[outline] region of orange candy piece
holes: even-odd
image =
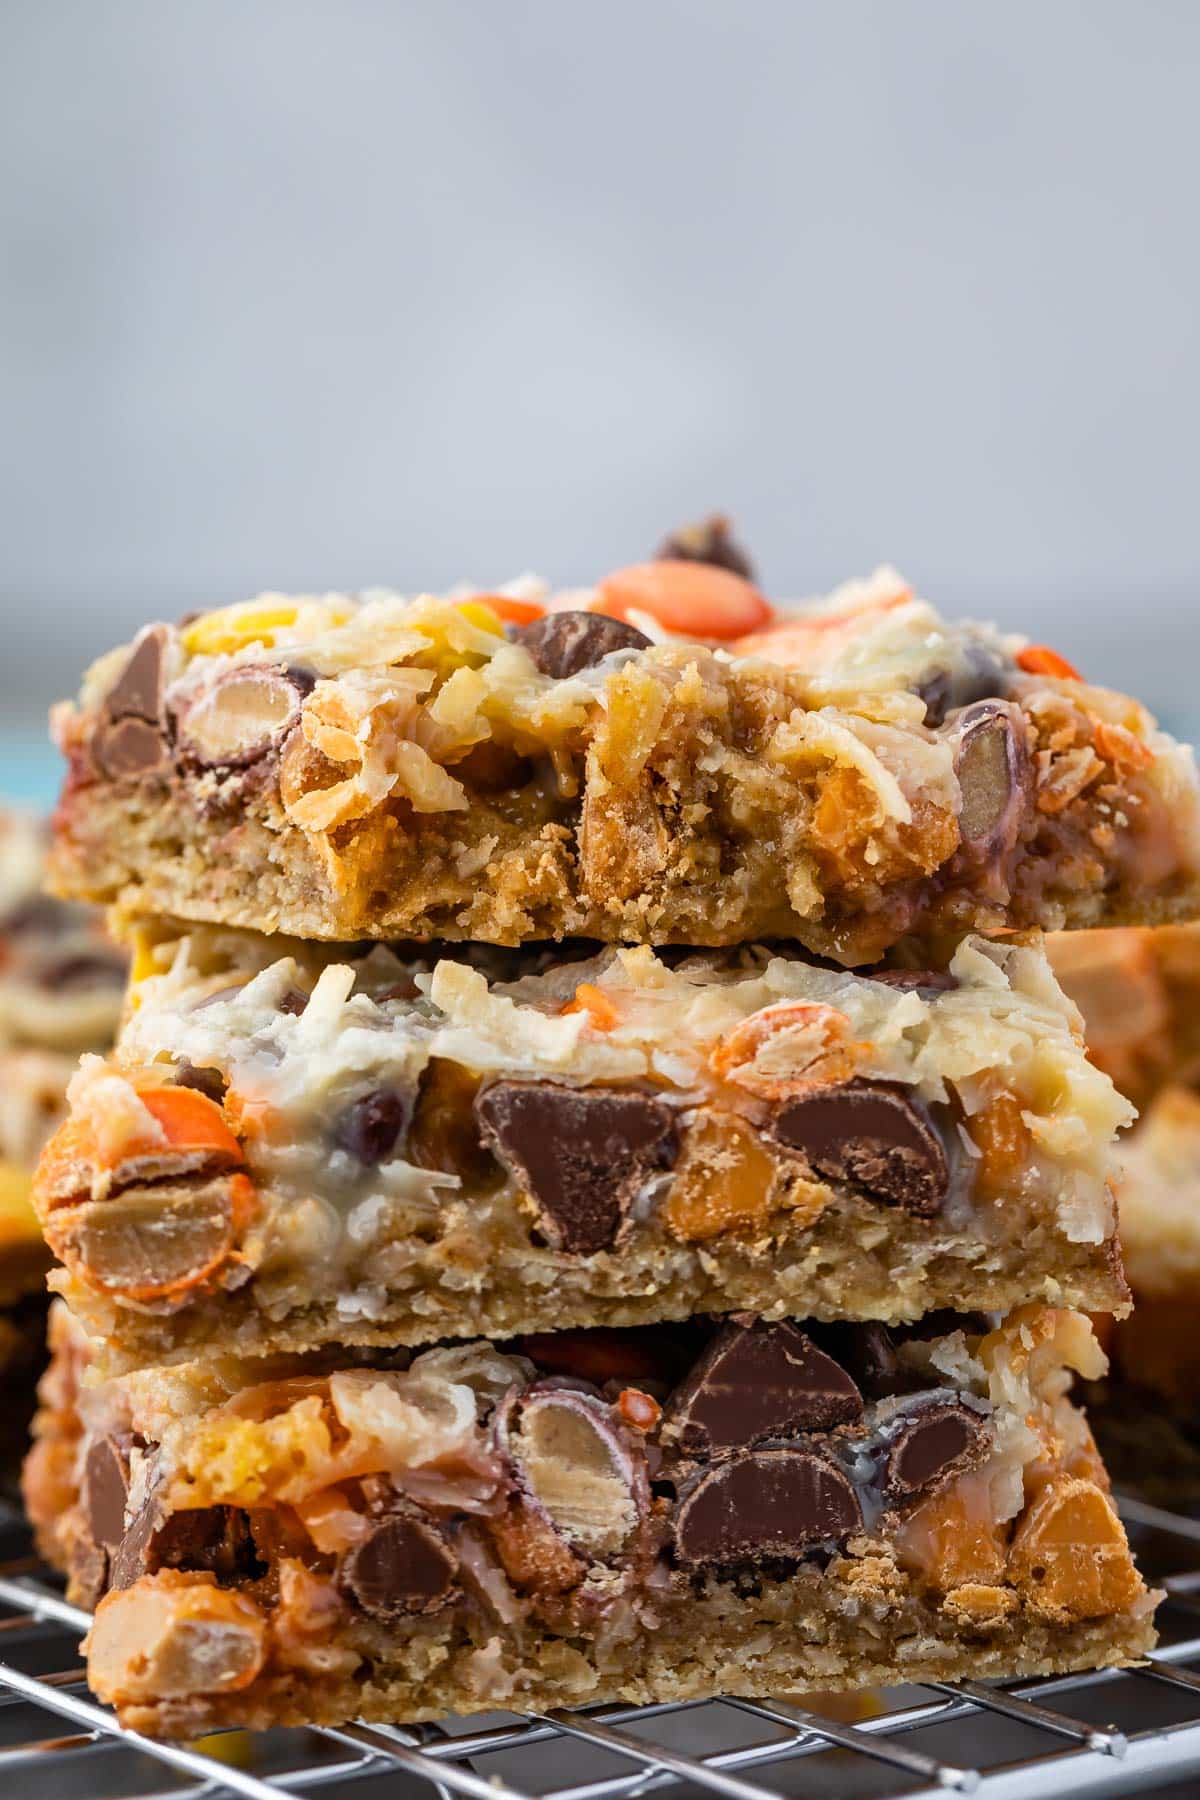
[[[503,622],[520,626],[531,623],[544,615],[545,609],[540,603],[494,593],[487,592],[470,595],[471,601],[484,604]]]
[[[777,1165],[752,1126],[733,1113],[700,1115],[689,1132],[687,1147],[664,1206],[664,1221],[672,1235],[685,1241],[702,1241],[732,1230],[756,1227],[769,1215],[776,1200]]]
[[[1001,1532],[990,1515],[986,1485],[969,1476],[950,1485],[924,1503],[901,1525],[897,1538],[898,1558],[905,1569],[920,1575],[944,1593],[965,1585],[990,1586],[1004,1580],[1005,1554]]]
[[[1027,673],[1045,675],[1060,679],[1083,680],[1076,668],[1056,651],[1045,645],[1027,645],[1015,655],[1018,666]]]
[[[620,1014],[606,994],[596,985],[582,982],[576,989],[573,999],[563,1006],[561,1010],[564,1015],[586,1013],[593,1029],[604,1032],[611,1030],[620,1023]]]
[[[1030,1609],[1059,1623],[1099,1617],[1124,1610],[1138,1598],[1143,1586],[1130,1554],[1124,1530],[1108,1496],[1090,1480],[1064,1475],[1048,1481],[1018,1523],[1008,1558],[1008,1579],[1021,1590]]]
[[[206,1095],[189,1087],[165,1086],[139,1091],[139,1099],[160,1125],[171,1148],[183,1151],[209,1151],[229,1156],[240,1162],[244,1160],[241,1144],[225,1122],[221,1107]]]
[[[666,630],[680,636],[708,640],[731,640],[762,628],[771,617],[771,608],[761,592],[750,582],[728,570],[695,562],[663,560],[622,568],[599,582],[590,610],[627,621],[631,611],[647,614]]]

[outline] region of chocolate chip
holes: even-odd
[[[102,773],[113,779],[131,778],[154,771],[166,762],[166,746],[159,728],[136,716],[101,723],[92,747],[93,757]]]
[[[787,1102],[774,1119],[773,1131],[779,1140],[800,1152],[820,1176],[866,1190],[871,1198],[902,1206],[919,1217],[935,1214],[949,1189],[949,1170],[944,1148],[924,1108],[898,1085],[858,1080],[837,1086],[814,1089]]]
[[[119,677],[106,696],[103,704],[105,712],[111,720],[135,717],[154,724],[160,720],[162,708],[163,671],[166,628],[160,624],[146,628],[138,637]]]
[[[109,1585],[109,1556],[107,1551],[95,1542],[83,1531],[71,1538],[67,1553],[70,1598],[76,1604],[89,1611],[94,1609]]]
[[[1017,841],[1031,796],[1033,779],[1024,720],[1018,708],[996,701],[984,701],[963,710],[950,721],[955,738],[954,760],[961,793],[959,824],[961,843],[959,854],[973,864],[984,864],[1006,855]]]
[[[189,1088],[201,1093],[218,1105],[223,1104],[228,1088],[228,1081],[224,1074],[216,1068],[195,1066],[185,1059],[176,1064],[174,1077],[175,1085]]]
[[[750,581],[755,580],[755,571],[747,554],[732,535],[728,516],[714,513],[698,523],[681,528],[664,539],[656,553],[658,559],[698,562],[725,569]]]
[[[565,611],[545,615],[522,628],[517,638],[529,652],[537,668],[545,675],[561,679],[573,676],[598,663],[607,655],[617,650],[649,648],[650,639],[630,625],[607,616],[581,611]]]
[[[868,979],[901,992],[934,993],[956,991],[960,985],[957,978],[947,971],[894,969],[863,971]]]
[[[151,1492],[121,1537],[111,1560],[110,1586],[122,1589],[163,1567],[210,1572],[225,1580],[253,1576],[260,1568],[247,1513],[239,1508],[222,1505],[165,1513],[159,1489]]]
[[[93,951],[77,951],[43,963],[37,970],[38,985],[50,992],[123,986],[127,970],[125,961],[118,952],[99,948]]]
[[[151,1492],[125,1530],[111,1559],[110,1586],[114,1588],[126,1588],[153,1569],[151,1547],[156,1533],[162,1525],[164,1516],[160,1496],[155,1492]]]
[[[861,1394],[845,1371],[790,1322],[727,1323],[666,1405],[660,1434],[664,1442],[674,1442],[685,1455],[705,1457],[749,1446],[765,1438],[829,1428],[861,1419],[863,1408]]]
[[[638,1191],[654,1172],[672,1167],[679,1146],[675,1113],[667,1104],[643,1094],[594,1088],[577,1090],[546,1083],[501,1082],[483,1089],[476,1102],[476,1114],[486,1139],[528,1192],[539,1210],[539,1227],[553,1248],[585,1255],[609,1248],[615,1241]]]
[[[904,1418],[891,1444],[883,1468],[881,1485],[885,1499],[893,1503],[904,1502],[975,1466],[985,1454],[991,1437],[981,1416],[963,1403],[950,1402],[923,1405]]]
[[[840,1540],[862,1527],[861,1507],[851,1483],[841,1471],[811,1452],[789,1449],[768,1449],[747,1452],[704,1473],[678,1504],[674,1525],[676,1554],[687,1565],[723,1565],[751,1559],[798,1558],[816,1546]]]
[[[168,628],[158,625],[146,628],[137,639],[119,677],[103,701],[91,755],[103,774],[115,779],[135,777],[153,771],[167,760],[162,713],[164,653]]]
[[[278,1011],[291,1016],[302,1016],[308,1004],[310,996],[296,987],[291,987],[285,993],[278,1003]]]
[[[116,1550],[125,1535],[124,1518],[129,1476],[128,1454],[124,1446],[112,1435],[94,1440],[87,1449],[80,1488],[80,1500],[91,1536],[95,1543],[109,1550]]]
[[[252,1577],[258,1572],[259,1563],[248,1515],[243,1509],[226,1505],[216,1505],[202,1508],[181,1510],[168,1516],[153,1537],[151,1551],[152,1567],[211,1572],[221,1580]]]
[[[828,1323],[812,1328],[820,1343],[851,1375],[862,1393],[869,1399],[875,1400],[916,1390],[929,1385],[929,1380],[917,1372],[902,1366],[898,1354],[899,1336],[897,1331],[878,1321]]]
[[[342,1113],[334,1126],[333,1135],[336,1144],[366,1166],[377,1167],[392,1155],[407,1126],[411,1110],[411,1096],[406,1092],[392,1088],[380,1088],[353,1101]]]
[[[371,1616],[385,1620],[435,1611],[453,1596],[458,1561],[432,1522],[406,1513],[395,1513],[381,1520],[366,1539],[344,1556],[339,1579],[361,1608]]]
[[[940,727],[949,712],[1004,693],[1011,666],[997,649],[983,638],[970,638],[962,646],[960,658],[954,669],[938,668],[917,684],[914,690],[926,703],[925,723],[930,728]]]

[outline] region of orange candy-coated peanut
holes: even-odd
[[[770,605],[752,583],[725,569],[693,562],[664,560],[622,568],[599,583],[590,609],[626,621],[632,611],[647,614],[668,631],[686,637],[714,640],[734,639],[761,628],[771,616]]]
[[[241,1145],[225,1122],[221,1107],[206,1095],[189,1087],[163,1086],[139,1091],[139,1098],[161,1127],[171,1148],[189,1151],[209,1151],[232,1157],[238,1161],[244,1160]]]
[[[630,1387],[622,1390],[618,1398],[617,1406],[623,1420],[638,1431],[647,1432],[653,1429],[661,1415],[661,1407],[653,1397],[641,1390]]]
[[[716,1043],[708,1058],[713,1074],[768,1099],[784,1098],[818,1085],[844,1081],[852,1075],[864,1046],[852,1041],[848,1016],[825,1003],[789,1000],[772,1003],[743,1020]],[[779,1067],[772,1067],[772,1048]]]
[[[1104,1616],[1127,1609],[1142,1593],[1142,1582],[1133,1563],[1123,1527],[1107,1495],[1091,1481],[1066,1475],[1047,1481],[1021,1519],[1014,1534],[1008,1560],[1008,1576],[1034,1612],[1061,1623]]]
[[[689,1132],[686,1150],[664,1205],[664,1222],[673,1236],[684,1241],[703,1241],[730,1230],[758,1228],[779,1202],[776,1197],[779,1186],[776,1161],[751,1125],[733,1113],[700,1114]]]
[[[896,1540],[902,1567],[921,1576],[942,1592],[973,1585],[992,1586],[1004,1579],[1005,1555],[1002,1531],[991,1518],[986,1484],[970,1476],[953,1483],[921,1505],[901,1526]]]
[[[1027,673],[1045,675],[1060,679],[1083,680],[1079,671],[1061,655],[1046,645],[1027,645],[1016,654],[1016,661],[1019,667]]]

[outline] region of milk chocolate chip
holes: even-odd
[[[644,1094],[594,1088],[577,1090],[546,1083],[501,1081],[483,1090],[476,1101],[476,1114],[485,1137],[508,1168],[527,1189],[538,1210],[540,1229],[553,1248],[585,1255],[611,1247],[641,1186],[654,1172],[671,1167],[678,1151],[678,1129],[672,1108]]]
[[[242,1509],[222,1504],[164,1514],[159,1492],[151,1492],[119,1540],[111,1565],[110,1587],[124,1588],[161,1568],[208,1572],[226,1580],[253,1575],[260,1569],[247,1513]]]
[[[104,700],[92,748],[95,761],[103,773],[113,778],[132,777],[154,770],[166,761],[166,746],[162,726],[163,667],[166,627],[150,626],[139,635],[120,676]]]
[[[561,679],[573,676],[598,663],[611,652],[626,649],[644,649],[650,647],[650,639],[633,627],[619,620],[583,611],[565,611],[545,615],[522,629],[517,638],[529,652],[537,668],[545,675]]]
[[[197,1067],[184,1058],[175,1065],[174,1081],[176,1086],[187,1087],[199,1092],[219,1105],[223,1104],[228,1090],[228,1080],[221,1071],[213,1067]]]
[[[862,1396],[848,1374],[790,1322],[728,1323],[721,1329],[689,1375],[668,1401],[661,1426],[662,1441],[676,1444],[684,1455],[706,1457],[746,1447],[763,1439],[854,1422],[863,1416]]]
[[[125,1533],[125,1511],[129,1475],[127,1450],[110,1435],[92,1441],[86,1454],[80,1490],[80,1499],[92,1539],[98,1545],[113,1551],[120,1545]]]
[[[904,1420],[890,1446],[883,1468],[882,1487],[885,1498],[894,1503],[906,1501],[977,1465],[988,1447],[989,1436],[984,1419],[960,1401],[922,1405]]]
[[[985,699],[1002,695],[1012,666],[991,643],[981,637],[969,640],[963,645],[960,659],[954,668],[935,669],[919,682],[914,691],[926,702],[925,725],[931,728],[939,727],[950,712]]]
[[[902,1206],[919,1217],[934,1215],[948,1192],[949,1170],[943,1146],[924,1108],[900,1086],[856,1079],[838,1086],[814,1089],[789,1101],[776,1116],[773,1129],[780,1141],[802,1153],[813,1170],[828,1179],[864,1189],[872,1198]]]
[[[394,1513],[380,1520],[367,1538],[344,1557],[339,1579],[365,1613],[384,1620],[435,1611],[453,1596],[458,1562],[433,1523],[406,1513]]]
[[[698,523],[681,528],[664,539],[656,553],[656,559],[698,562],[725,569],[749,581],[756,580],[754,567],[749,557],[733,536],[729,518],[721,514],[712,514]]]
[[[678,1560],[688,1565],[729,1564],[753,1558],[798,1558],[818,1545],[841,1540],[862,1526],[861,1506],[849,1480],[841,1471],[811,1452],[783,1448],[750,1451],[720,1464],[701,1476],[678,1504],[674,1527]]]
[[[1016,843],[1032,792],[1032,768],[1024,720],[1018,708],[998,701],[984,701],[964,709],[950,722],[956,737],[955,768],[961,791],[959,822],[961,845],[959,853],[972,863],[981,865],[1006,855]]]

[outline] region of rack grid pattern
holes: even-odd
[[[54,1577],[37,1563],[16,1514],[0,1515],[0,1772],[19,1781],[23,1800],[171,1795],[190,1800],[268,1800],[313,1795],[323,1800],[427,1800],[431,1787],[440,1800],[622,1800],[658,1791],[680,1800],[720,1794],[730,1800],[772,1800],[776,1795],[845,1795],[851,1800],[923,1800],[958,1792],[998,1800],[1136,1793],[1195,1792],[1200,1775],[1200,1672],[1200,1572],[1200,1521],[1123,1496],[1121,1506],[1145,1572],[1168,1593],[1160,1618],[1164,1644],[1145,1666],[996,1686],[973,1683],[901,1690],[874,1714],[848,1725],[789,1701],[727,1701],[554,1713],[518,1719],[448,1721],[445,1726],[281,1730],[254,1737],[238,1731],[191,1746],[158,1744],[123,1729],[88,1693],[77,1649],[88,1616],[65,1601]]]

